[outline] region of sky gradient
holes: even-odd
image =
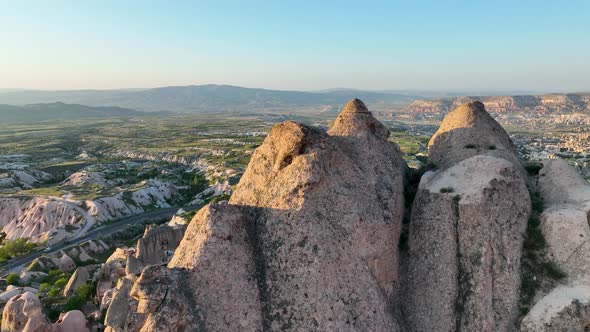
[[[313,90],[328,88],[454,90],[476,89],[521,90],[545,92],[590,91],[590,1],[257,1],[132,1],[111,0],[93,1],[0,0],[0,88],[65,89],[97,89],[132,88],[213,83],[277,89]]]

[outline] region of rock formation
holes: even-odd
[[[37,296],[30,292],[26,292],[26,293],[15,296],[9,300],[3,310],[1,332],[52,332],[52,325],[42,311],[42,306]]]
[[[93,272],[97,269],[98,265],[92,265],[86,266],[78,267],[71,276],[62,293],[66,297],[74,295],[75,289],[83,285],[90,280]]]
[[[264,142],[256,151],[229,204],[212,204],[202,209],[191,222],[182,242],[167,267],[154,265],[145,269],[133,287],[132,295],[139,300],[138,311],[147,318],[129,331],[223,330],[401,330],[395,313],[399,286],[397,249],[403,212],[403,174],[405,166],[397,146],[388,141],[389,131],[373,117],[361,101],[351,100],[328,132],[289,121],[274,127]]]
[[[15,296],[9,300],[3,310],[1,332],[85,332],[89,331],[86,319],[83,313],[77,310],[71,311],[61,314],[59,319],[55,324],[51,324],[43,312],[43,308],[39,299],[36,295],[30,292],[26,292]]]
[[[462,105],[446,115],[437,131],[430,140],[428,146],[429,150],[428,161],[442,169],[447,168],[465,159],[478,155],[487,155],[505,159],[512,162],[516,165],[520,165],[515,146],[506,132],[486,111],[482,103],[477,101]]]
[[[300,331],[510,331],[517,330],[521,281],[521,256],[531,206],[526,175],[510,138],[479,102],[471,102],[448,114],[429,144],[429,158],[439,169],[423,175],[413,204],[409,230],[409,249],[404,256],[404,272],[400,272],[398,245],[404,208],[404,181],[406,166],[396,145],[388,141],[390,131],[373,117],[361,101],[351,100],[328,131],[289,121],[275,126],[255,153],[228,203],[211,203],[200,210],[189,224],[178,247],[163,248],[161,238],[170,238],[169,229],[147,230],[136,252],[124,249],[114,254],[107,265],[112,276],[123,276],[117,288],[105,290],[104,306],[110,302],[105,323],[110,332],[195,331]],[[547,240],[548,254],[568,271],[568,281],[540,300],[522,321],[522,331],[582,331],[590,319],[589,250],[588,212],[590,208],[590,189],[583,179],[575,176],[560,162],[550,162],[542,169],[539,187],[550,207],[543,213],[542,228]],[[160,253],[175,250],[169,263]]]
[[[135,256],[143,267],[156,264],[164,264],[169,261],[174,251],[181,241],[185,231],[185,226],[172,227],[165,225],[155,227],[146,227],[144,234],[137,242],[137,249]]]
[[[462,161],[445,171],[426,174],[422,179],[415,202],[410,228],[409,253],[409,271],[404,287],[408,293],[406,302],[408,331],[510,331],[517,316],[520,285],[520,255],[530,209],[530,203],[525,182],[517,168],[507,160],[486,156],[477,156]]]
[[[590,185],[581,177],[577,171],[563,160],[552,160],[544,162],[539,175],[539,188],[545,203],[545,209],[541,216],[541,227],[547,243],[547,256],[568,274],[566,280],[538,301],[523,320],[521,329],[528,332],[537,331],[584,331],[590,324]]]
[[[484,109],[480,102],[472,102],[458,108],[446,116],[437,132],[429,143],[429,159],[443,170],[427,173],[422,177],[413,206],[410,224],[408,270],[404,286],[406,291],[405,308],[407,327],[409,331],[511,331],[518,314],[518,303],[520,292],[520,261],[522,246],[531,205],[523,172],[515,152],[514,146],[507,134]]]

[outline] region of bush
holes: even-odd
[[[75,294],[80,297],[86,300],[90,300],[93,296],[95,292],[96,288],[94,284],[89,283],[85,283],[75,289]]]
[[[455,191],[454,188],[450,187],[445,187],[440,189],[440,193],[453,193]]]
[[[521,285],[520,310],[523,315],[527,313],[538,289],[543,285],[548,284],[550,285],[556,281],[567,277],[566,273],[554,262],[547,260],[545,252],[546,242],[540,226],[541,225],[540,214],[543,209],[543,200],[538,192],[531,192],[532,212],[527,224],[526,236],[523,247],[523,254],[521,262],[522,266]]]
[[[55,286],[59,288],[63,288],[62,289],[66,286],[68,282],[68,278],[60,278],[54,283],[54,287]]]
[[[16,273],[11,273],[7,275],[6,280],[7,284],[12,285],[18,286],[20,283],[20,278],[18,274]]]
[[[524,167],[526,171],[527,171],[529,175],[538,175],[540,171],[543,167],[543,165],[541,162],[535,161],[530,161],[526,163]]]
[[[86,302],[86,299],[78,295],[75,295],[67,300],[67,301],[63,308],[63,312],[67,312],[73,310],[79,310],[83,307]]]
[[[476,149],[476,145],[474,144],[466,144],[464,147],[464,148],[469,149]]]
[[[496,150],[496,146],[495,145],[491,145],[487,147],[489,148],[487,149],[492,150]]]

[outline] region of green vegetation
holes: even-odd
[[[12,258],[28,254],[36,250],[37,246],[35,243],[29,243],[25,238],[15,239],[17,240],[6,241],[0,248],[0,263],[3,263]]]
[[[522,315],[526,314],[529,310],[537,290],[544,285],[552,285],[558,280],[565,278],[567,275],[556,263],[547,259],[545,250],[546,246],[546,241],[542,232],[541,227],[540,215],[543,211],[544,207],[543,199],[538,192],[531,192],[532,212],[527,225],[527,232],[523,247],[523,254],[521,264],[521,287],[520,310]]]
[[[20,285],[20,279],[18,274],[16,273],[11,273],[7,275],[6,280],[7,284],[16,286]]]
[[[450,187],[445,187],[440,189],[440,193],[452,193],[456,190],[454,188]]]
[[[538,175],[540,171],[543,167],[543,165],[541,162],[537,161],[529,161],[525,163],[524,167],[526,171],[527,171],[529,175]]]

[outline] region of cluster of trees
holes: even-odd
[[[28,254],[36,250],[37,246],[35,243],[28,242],[27,240],[22,238],[14,240],[9,241],[5,241],[6,233],[0,231],[0,241],[2,241],[2,245],[0,247],[0,263],[3,263],[12,258]]]
[[[38,295],[46,309],[50,320],[54,320],[58,318],[60,313],[75,310],[80,310],[87,301],[91,300],[96,291],[96,284],[88,282],[76,288],[73,295],[66,298],[63,295],[63,291],[71,275],[70,273],[66,273],[58,269],[54,269],[49,271],[47,276],[45,276],[40,284]]]

